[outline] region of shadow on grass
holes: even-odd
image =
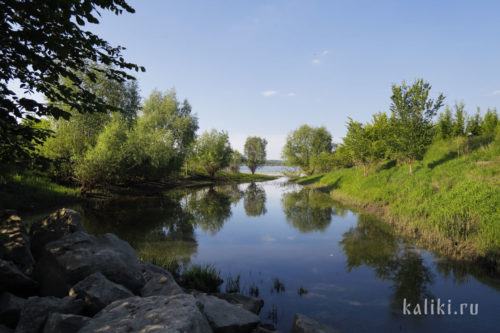
[[[377,169],[377,173],[379,171],[385,170],[388,170],[396,166],[397,165],[397,161],[395,160],[390,160],[385,162]]]
[[[339,184],[342,178],[342,176],[341,176],[333,183],[319,188],[319,190],[326,193],[330,193],[331,191],[339,188],[340,187]]]
[[[457,152],[448,152],[446,155],[439,159],[428,164],[428,168],[433,169],[437,166],[438,166],[451,160],[457,157]]]
[[[323,176],[324,175],[316,175],[318,176],[311,177],[307,179],[296,182],[301,185],[309,185],[314,183],[320,180]]]

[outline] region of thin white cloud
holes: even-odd
[[[286,95],[292,97],[296,96],[296,93],[294,92],[290,92]]]
[[[491,95],[491,96],[495,96],[500,95],[500,90],[496,90],[492,92]]]
[[[327,50],[325,50],[321,52],[321,55],[325,56],[326,55],[330,52]]]
[[[268,91],[264,91],[260,94],[263,96],[267,97],[272,96],[277,94],[278,92],[274,90],[266,90]]]
[[[312,62],[314,64],[319,64],[320,62],[320,60],[318,59],[313,59]]]

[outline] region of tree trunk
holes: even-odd
[[[409,174],[411,175],[413,174],[412,167],[412,158],[409,158]]]
[[[364,177],[367,177],[367,172],[366,165],[363,165],[363,171]]]

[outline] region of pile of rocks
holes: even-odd
[[[169,272],[160,267],[139,260],[136,253],[128,243],[109,233],[98,238],[88,234],[83,227],[81,216],[77,212],[67,209],[61,209],[39,222],[31,225],[29,234],[20,218],[10,212],[3,212],[0,221],[0,332],[32,333],[79,332],[240,332],[264,333],[273,331],[272,327],[261,324],[258,314],[263,305],[263,300],[238,294],[224,294],[210,295],[182,289]],[[333,332],[308,318],[296,316],[292,332]]]

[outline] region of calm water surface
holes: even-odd
[[[289,332],[295,312],[303,313],[323,323],[329,324],[343,332],[500,332],[498,321],[500,313],[500,282],[479,267],[444,261],[395,237],[388,226],[367,215],[355,213],[334,201],[325,193],[287,184],[283,178],[276,181],[170,192],[166,197],[127,201],[93,203],[85,207],[75,207],[83,214],[87,230],[98,235],[111,231],[131,243],[139,253],[161,257],[175,257],[186,266],[192,264],[213,264],[220,270],[223,278],[241,276],[240,284],[243,294],[257,293],[266,301],[261,313],[262,322],[272,323],[283,332]],[[447,304],[451,300],[451,315],[403,315],[404,298],[412,305],[438,299]],[[460,309],[460,303],[478,303],[478,315],[471,315],[467,307],[463,315],[453,315],[454,310]]]

